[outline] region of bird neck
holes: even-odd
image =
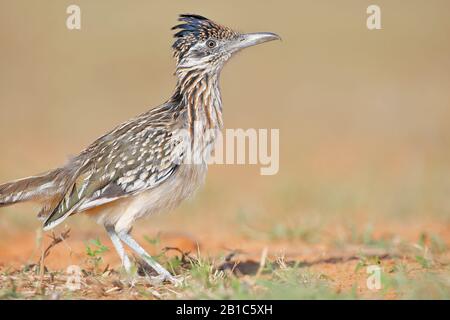
[[[193,67],[178,67],[176,73],[178,80],[176,90],[174,95],[181,99],[181,105],[185,108],[189,127],[192,128],[195,126],[205,129],[219,129],[223,126],[221,96],[219,86],[219,80],[220,72],[219,70],[212,72],[203,68]]]

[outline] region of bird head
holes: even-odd
[[[280,40],[279,36],[273,33],[264,32],[243,34],[235,31],[229,28],[218,24],[202,16],[190,14],[184,14],[179,17],[180,24],[176,25],[171,29],[177,31],[174,36],[176,40],[173,45],[174,53],[179,68],[188,68],[203,69],[206,71],[219,71],[230,57],[235,53],[245,48],[273,40]]]

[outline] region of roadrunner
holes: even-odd
[[[158,278],[176,283],[179,281],[153,259],[130,235],[133,222],[139,218],[177,206],[182,200],[190,196],[203,181],[207,170],[207,160],[214,146],[215,138],[222,126],[222,104],[219,86],[219,75],[227,60],[241,49],[272,40],[280,39],[278,35],[271,33],[255,33],[243,34],[198,15],[184,14],[179,17],[180,23],[171,29],[175,30],[173,49],[176,65],[177,84],[173,95],[167,102],[120,125],[94,142],[86,149],[63,166],[49,172],[0,185],[0,207],[26,201],[37,201],[43,205],[38,217],[44,220],[43,226],[44,230],[52,229],[71,215],[82,212],[95,218],[106,230],[121,259],[125,270],[130,271],[131,264],[123,245],[124,243],[159,274]]]

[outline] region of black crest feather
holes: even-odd
[[[205,28],[209,23],[209,19],[199,15],[191,14],[180,14],[178,21],[184,22],[175,26],[171,29],[173,30],[182,29],[173,36],[177,38],[183,37],[191,33],[197,35],[200,33],[201,29]]]

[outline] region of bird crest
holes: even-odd
[[[237,36],[238,33],[227,27],[218,24],[202,16],[193,14],[181,14],[178,20],[182,23],[175,26],[171,29],[177,31],[174,35],[175,41],[173,45],[174,52],[174,56],[178,61],[182,59],[186,52],[195,44],[200,41],[205,41],[209,39],[222,40],[231,39]]]

